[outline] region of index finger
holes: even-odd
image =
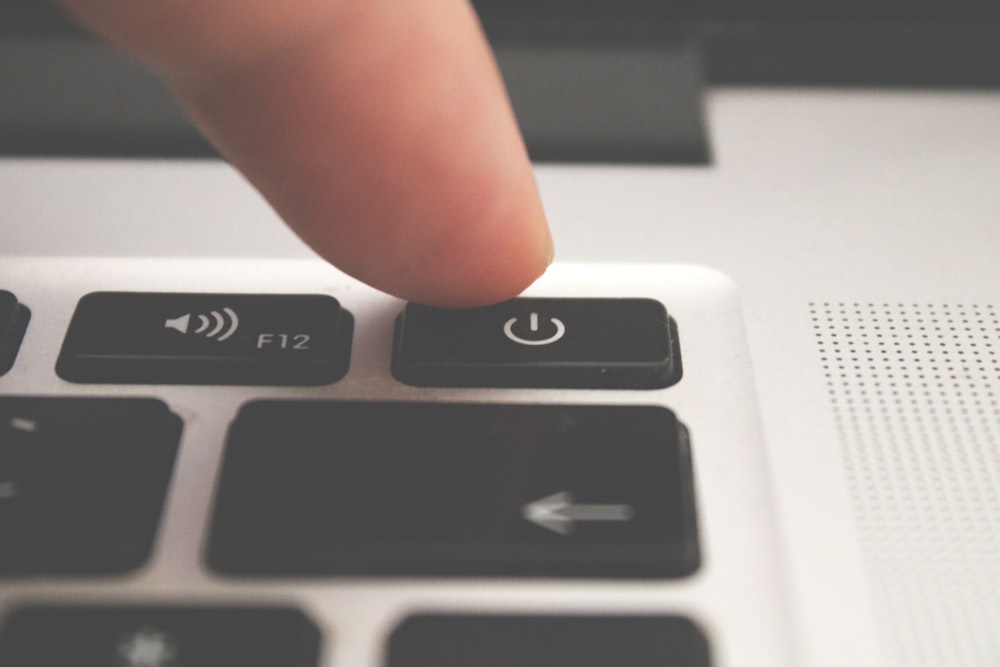
[[[552,248],[531,167],[495,65],[472,8],[466,0],[299,0],[277,3],[272,0],[222,0],[139,2],[132,0],[62,0],[85,24],[159,70],[208,139],[255,185],[290,226],[323,257],[369,284],[407,299],[445,306],[483,305],[513,296],[533,281],[551,260]]]

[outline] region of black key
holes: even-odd
[[[140,567],[150,553],[172,471],[182,424],[161,401],[144,399],[42,398],[0,398],[0,575],[117,574]]]
[[[672,577],[690,574],[699,564],[690,455],[685,431],[670,411],[659,407],[432,404],[274,401],[245,405],[230,432],[209,546],[209,565],[223,573],[258,575],[384,575],[608,577]]]
[[[30,312],[26,307],[19,303],[13,294],[8,291],[0,290],[0,377],[12,368],[17,355],[30,318]]]
[[[349,364],[353,319],[333,297],[320,295],[172,294],[92,292],[79,301],[56,368],[60,377],[74,382],[115,383],[309,385],[332,383],[344,376]]]
[[[643,617],[475,616],[421,615],[406,619],[393,633],[389,642],[387,667],[572,667],[710,667],[711,661],[708,643],[698,628],[689,619],[673,616]]]
[[[419,386],[613,388],[645,389],[666,387],[677,382],[682,374],[676,327],[661,303],[648,299],[550,299],[522,298],[485,308],[449,311],[409,303],[397,322],[392,371],[400,381]]]
[[[55,667],[60,666],[103,667],[317,667],[321,637],[316,627],[298,611],[284,608],[110,607],[27,607],[15,611],[8,617],[0,635],[0,664],[21,667]]]

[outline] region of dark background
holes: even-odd
[[[1000,0],[656,0],[473,0],[496,51],[534,160],[708,163],[711,156],[702,125],[701,92],[705,86],[734,85],[965,89],[1000,88]],[[210,157],[215,153],[192,129],[154,76],[83,34],[46,0],[0,0],[0,155]]]
[[[673,38],[679,33],[696,38],[703,46],[708,81],[720,83],[774,83],[843,85],[1000,86],[1000,0],[473,0],[492,39],[503,40],[538,37],[553,40],[649,39]],[[76,36],[80,33],[46,0],[0,0],[0,36]]]

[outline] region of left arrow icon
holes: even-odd
[[[632,506],[621,504],[575,504],[572,494],[566,490],[526,504],[522,509],[522,515],[525,519],[542,527],[563,535],[569,535],[575,530],[577,522],[614,521],[620,522],[629,520],[635,515]]]

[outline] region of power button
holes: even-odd
[[[538,312],[532,312],[527,319],[529,323],[528,327],[529,333],[525,335],[515,332],[515,326],[519,323],[519,318],[515,317],[508,319],[504,326],[504,333],[507,338],[516,343],[523,345],[536,346],[552,344],[561,339],[566,332],[566,328],[562,321],[554,317],[548,319],[548,326],[553,332],[549,335],[537,335],[541,328],[539,322],[540,318]]]
[[[642,298],[610,299],[566,299],[520,298],[490,307],[464,310],[438,309],[410,303],[397,320],[393,359],[393,375],[405,383],[421,386],[488,387],[621,388],[637,389],[666,387],[681,379],[681,362],[676,325],[661,302]]]

